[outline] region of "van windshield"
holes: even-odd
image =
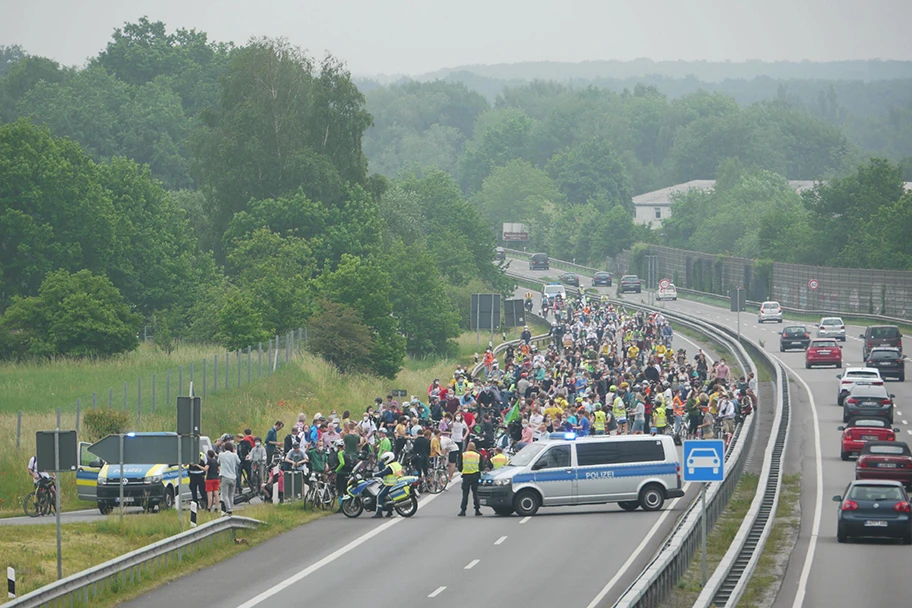
[[[530,444],[521,449],[521,450],[510,459],[509,466],[528,466],[533,459],[548,445],[540,442]]]

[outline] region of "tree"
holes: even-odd
[[[317,69],[305,54],[283,41],[260,39],[233,53],[225,76],[219,106],[203,113],[207,128],[194,142],[197,174],[212,207],[211,216],[217,232],[224,232],[234,214],[244,210],[249,201],[287,196],[302,188],[305,195],[326,205],[342,207],[346,198],[345,183],[363,184],[366,177],[366,163],[360,145],[362,134],[370,124],[370,116],[363,110],[364,98],[352,83],[349,75],[335,59],[327,57]]]
[[[83,270],[74,274],[61,270],[49,273],[41,286],[38,296],[16,299],[4,314],[1,323],[14,340],[11,356],[54,356],[58,355],[80,357],[106,356],[135,349],[138,344],[137,334],[142,318],[132,312],[114,285],[105,277]]]
[[[392,285],[396,287],[392,292],[392,313],[398,321],[399,333],[406,338],[406,351],[413,356],[450,355],[455,353],[456,345],[453,339],[459,335],[458,314],[452,310],[440,280],[439,272],[433,258],[421,242],[406,244],[399,240],[391,246],[386,263]]]
[[[584,205],[591,199],[600,199],[619,204],[633,212],[632,191],[625,168],[610,142],[604,138],[592,138],[579,146],[557,154],[548,162],[546,169],[568,201],[575,205]]]
[[[0,77],[4,76],[11,66],[27,56],[23,48],[19,45],[12,45],[8,46],[4,45],[0,45]]]
[[[523,157],[527,150],[534,123],[524,112],[515,110],[492,112],[488,118],[482,117],[479,122],[487,122],[488,126],[469,143],[460,164],[460,180],[466,193],[473,193],[481,187],[484,180],[496,166],[501,166],[514,159]]]
[[[283,236],[266,228],[259,228],[246,237],[237,239],[229,252],[226,269],[234,284],[247,297],[256,296],[251,305],[261,314],[263,326],[280,333],[303,326],[312,311],[313,286],[311,281],[316,274],[317,264],[312,251],[305,240],[291,235]]]
[[[271,329],[267,329],[263,316],[255,304],[252,292],[236,290],[222,303],[217,315],[218,331],[215,337],[222,346],[231,351],[243,348],[269,340],[275,334]]]
[[[53,138],[47,128],[34,125],[24,119],[14,123],[0,126],[0,271],[0,309],[4,308],[14,296],[28,296],[36,294],[46,274],[59,268],[75,271],[82,269],[104,272],[112,256],[112,243],[116,240],[117,220],[113,203],[103,188],[97,167],[74,141]]]
[[[319,311],[312,319],[312,327],[309,331],[309,350],[327,360],[341,371],[347,373],[365,373],[370,371],[372,366],[371,356],[373,349],[373,339],[371,331],[364,323],[359,313],[351,307],[324,299],[319,302]]]
[[[472,199],[491,225],[498,229],[504,222],[525,222],[533,225],[551,205],[564,199],[554,182],[545,172],[534,167],[527,160],[515,159],[500,167],[496,167],[484,181],[481,188]]]
[[[363,259],[345,254],[335,271],[323,273],[315,282],[316,291],[328,299],[351,308],[357,312],[372,334],[370,357],[372,371],[378,375],[392,379],[400,371],[405,353],[405,340],[398,332],[398,324],[392,313],[392,286],[389,274],[376,261]]]
[[[812,189],[803,193],[804,203],[811,215],[812,221],[818,232],[815,263],[853,265],[858,263],[857,258],[862,247],[863,228],[880,209],[899,200],[905,192],[902,177],[902,169],[885,159],[875,158],[862,165],[852,174],[844,178],[837,178],[819,183]]]

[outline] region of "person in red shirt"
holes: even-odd
[[[470,431],[474,428],[475,424],[475,417],[467,408],[463,408],[462,412],[464,420],[466,424]]]

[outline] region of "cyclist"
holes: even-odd
[[[37,456],[32,456],[28,463],[28,470],[30,475],[33,479],[34,486],[37,487],[42,479],[49,480],[53,478],[46,472],[38,470]]]

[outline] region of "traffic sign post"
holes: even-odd
[[[667,278],[663,278],[660,282],[659,285],[660,289],[666,289],[670,286],[670,282]]]
[[[60,431],[61,410],[58,406],[56,416],[56,429],[52,431],[36,431],[36,466],[38,471],[55,473],[54,480],[57,558],[57,572],[58,580],[62,579],[62,550],[60,504],[60,472],[75,471],[78,467],[77,447],[78,443],[76,430]]]
[[[810,279],[808,282],[808,288],[813,291],[817,290],[819,286],[819,282],[815,279]]]
[[[698,482],[702,484],[701,493],[702,573],[702,586],[706,585],[706,512],[705,495],[708,482],[720,482],[724,480],[724,456],[725,446],[723,440],[690,440],[683,443],[683,481],[688,482]]]

